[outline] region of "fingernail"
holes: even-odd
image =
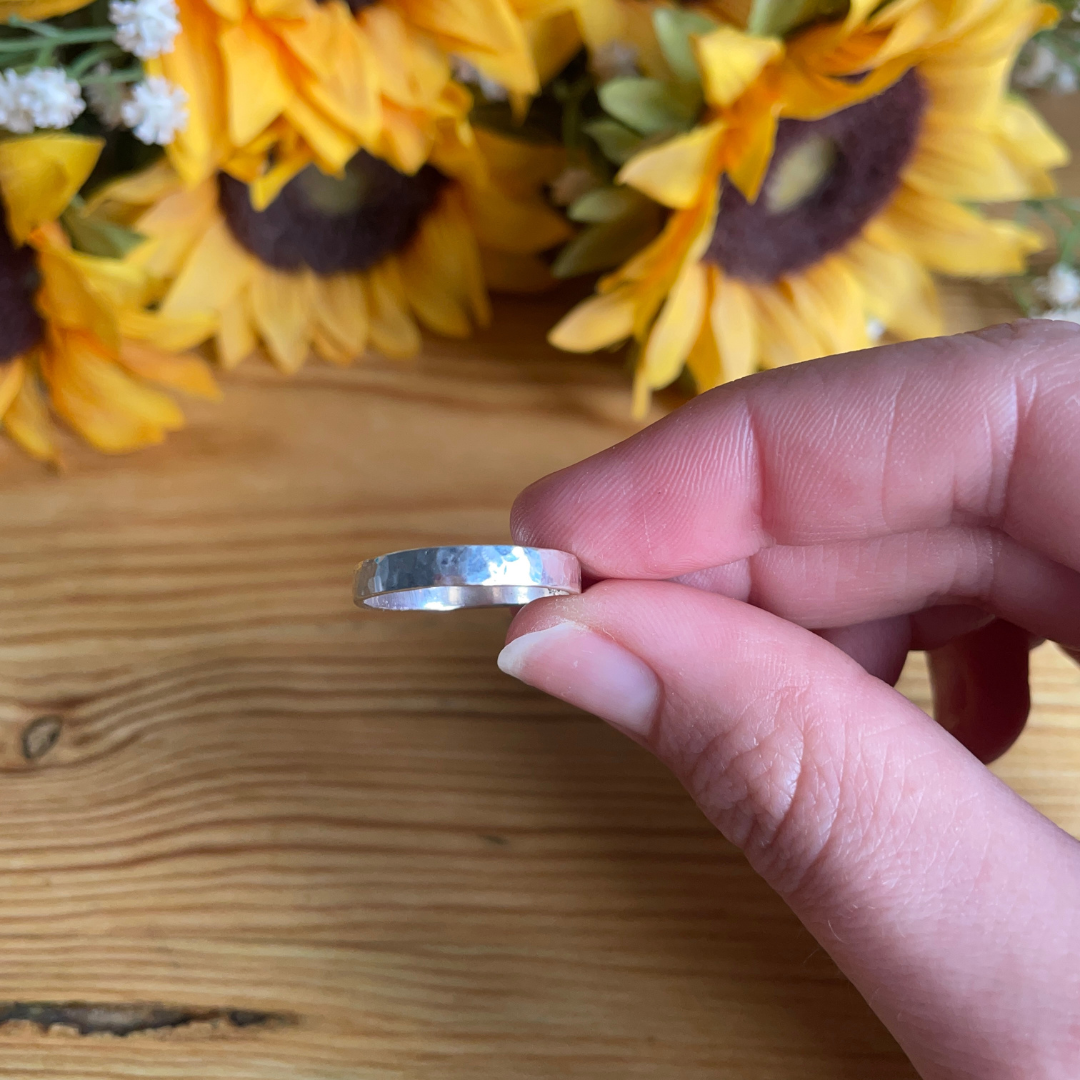
[[[576,623],[562,622],[546,629],[522,635],[505,646],[498,658],[498,665],[502,671],[530,685],[598,716],[615,726],[637,735],[649,734],[660,695],[660,683],[653,671],[636,656],[609,638]]]

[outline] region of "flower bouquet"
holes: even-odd
[[[719,0],[690,5],[629,0],[57,0],[0,0],[0,415],[5,433],[32,456],[55,463],[57,419],[106,452],[157,442],[184,421],[174,394],[219,395],[217,375],[258,352],[289,373],[313,356],[344,365],[372,350],[392,358],[417,353],[423,330],[460,337],[491,319],[489,291],[540,292],[565,277],[596,276],[595,294],[566,313],[549,335],[555,346],[581,353],[629,345],[636,414],[643,415],[652,391],[683,378],[699,391],[759,369],[941,330],[932,275],[1013,276],[1026,310],[1067,313],[1080,302],[1080,280],[1069,262],[1080,233],[1080,207],[1056,198],[1048,171],[1066,161],[1066,150],[1010,82],[1068,88],[1080,54],[1080,14],[1028,0]],[[1042,278],[1028,271],[1027,257],[1047,244],[1049,222],[1063,258]],[[1020,202],[1031,222],[986,216],[976,204]]]

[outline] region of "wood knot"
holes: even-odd
[[[63,730],[63,719],[59,716],[51,714],[38,717],[29,723],[23,731],[21,741],[23,756],[28,761],[35,761],[41,758],[55,746]]]

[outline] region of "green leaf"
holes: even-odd
[[[700,82],[700,74],[691,45],[691,37],[708,33],[716,28],[716,22],[694,11],[662,7],[655,10],[653,16],[654,29],[662,52],[671,70],[678,79],[688,82]]]
[[[642,138],[617,121],[609,119],[598,119],[584,124],[582,130],[594,140],[606,158],[617,165],[622,165],[635,154],[643,142]]]
[[[784,36],[811,23],[836,18],[845,15],[849,7],[847,0],[753,0],[748,18],[747,27],[749,33],[761,36]]]
[[[552,273],[557,278],[567,278],[613,268],[639,251],[657,235],[662,223],[662,215],[659,207],[645,200],[639,211],[613,220],[590,225],[566,244],[560,252],[552,267]]]
[[[643,195],[628,186],[612,186],[597,188],[588,192],[577,199],[567,209],[567,216],[575,222],[588,223],[597,223],[615,220],[639,209],[643,201],[647,201]]]
[[[61,222],[73,245],[76,249],[87,254],[120,259],[145,240],[144,236],[132,230],[114,223],[86,216],[72,206],[61,215]]]
[[[602,107],[613,117],[640,134],[649,135],[665,132],[690,130],[702,107],[700,88],[692,84],[668,82],[651,78],[621,77],[609,81],[598,88],[598,94]]]

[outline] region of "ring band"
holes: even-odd
[[[575,555],[557,550],[505,545],[462,545],[406,550],[389,553],[358,564],[354,581],[354,603],[380,609],[449,611],[461,608],[510,605],[519,606],[544,597],[581,593],[581,567]]]

